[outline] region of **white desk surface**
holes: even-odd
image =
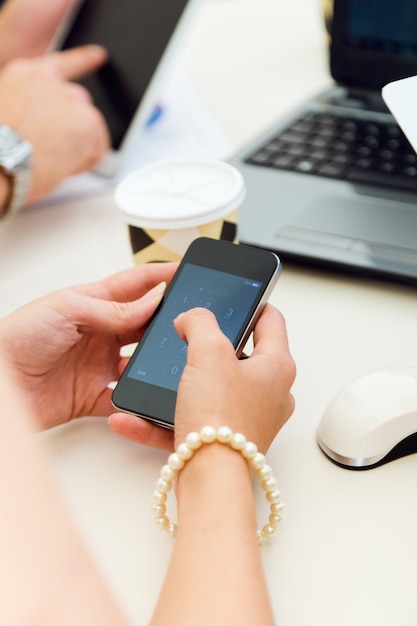
[[[389,365],[417,364],[417,301],[415,289],[286,266],[271,300],[286,316],[292,351],[299,369],[294,391],[297,403],[296,412],[272,446],[268,457],[277,474],[286,507],[286,520],[272,544],[261,548],[277,623],[281,626],[369,626],[416,625],[417,603],[417,497],[414,482],[417,478],[417,455],[409,456],[368,472],[352,472],[335,467],[319,452],[314,435],[325,405],[342,385],[371,369]],[[325,44],[318,0],[204,0],[188,40],[188,70],[191,78],[237,145],[245,142],[287,109],[328,83]],[[151,493],[165,453],[136,446],[110,433],[105,419],[85,418],[42,435],[50,452],[59,490],[103,573],[133,624],[147,624],[158,594],[171,549],[171,542],[154,527],[150,510]],[[62,286],[99,278],[132,264],[126,231],[109,193],[30,211],[0,225],[0,315],[31,299]],[[260,517],[264,514],[262,497],[257,494]]]

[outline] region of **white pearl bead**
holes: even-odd
[[[189,460],[193,455],[193,450],[189,448],[187,444],[186,443],[182,443],[177,447],[176,451],[177,455],[183,460]]]
[[[250,462],[252,466],[255,470],[259,470],[265,466],[266,461],[265,457],[262,453],[258,452],[257,452],[254,457],[250,460]]]
[[[266,493],[266,497],[269,502],[275,504],[279,504],[280,500],[280,494],[279,490],[274,490],[276,491],[268,492]]]
[[[152,510],[155,515],[159,517],[159,516],[163,516],[166,512],[166,507],[165,505],[161,505],[153,504],[152,506]]]
[[[271,477],[266,480],[262,481],[262,488],[267,492],[271,492],[276,491],[277,487],[277,482],[275,478]]]
[[[177,529],[177,525],[171,522],[166,530],[166,531],[169,537],[174,538],[175,538]]]
[[[265,538],[269,538],[272,537],[273,534],[275,534],[276,529],[271,526],[270,524],[265,524],[262,529],[262,533]]]
[[[209,426],[206,426],[201,429],[200,433],[200,437],[203,443],[209,444],[210,443],[214,442],[216,439],[216,431],[213,427]]]
[[[153,503],[156,503],[154,504],[159,505],[165,503],[167,499],[167,494],[159,491],[154,491],[153,498]]]
[[[218,428],[217,433],[217,440],[221,443],[225,444],[230,442],[232,438],[233,434],[232,430],[228,427],[227,426],[223,426]]]
[[[187,436],[185,441],[189,448],[193,450],[196,450],[201,447],[202,443],[199,433],[195,432],[190,432]]]
[[[257,453],[257,446],[252,442],[246,442],[241,451],[241,453],[245,458],[250,459],[254,458]]]
[[[172,487],[172,483],[161,478],[157,479],[156,488],[159,492],[165,493],[169,492]]]
[[[185,463],[178,455],[178,454],[174,452],[169,457],[167,463],[171,469],[178,471],[182,469],[184,467]]]
[[[159,529],[164,530],[168,528],[170,523],[168,517],[164,515],[165,516],[158,517],[154,519],[155,523]]]
[[[234,433],[231,440],[231,444],[230,444],[232,448],[240,452],[246,443],[246,438],[243,434],[239,433]]]
[[[278,516],[270,515],[269,518],[269,524],[275,529],[278,527],[282,519],[282,516]]]
[[[283,510],[285,508],[283,503],[279,503],[281,504],[271,504],[270,510],[273,515],[281,515]]]
[[[166,464],[161,468],[160,475],[162,479],[172,482],[176,477],[177,475],[177,471],[172,469],[169,465]]]
[[[258,477],[262,480],[266,480],[272,477],[272,468],[268,465],[266,464],[261,468],[257,472]]]

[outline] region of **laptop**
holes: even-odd
[[[369,276],[417,284],[417,155],[384,103],[381,94],[382,87],[389,82],[417,74],[417,1],[411,0],[335,0],[329,50],[330,70],[335,85],[299,107],[229,160],[241,172],[247,185],[247,195],[239,215],[239,240],[243,243],[269,249],[278,253],[282,259]]]
[[[96,172],[105,176],[113,176],[119,168],[129,148],[133,147],[140,131],[158,110],[158,98],[172,60],[173,53],[179,48],[199,0],[139,0],[76,0],[57,31],[51,43],[51,49],[65,49],[88,43],[102,44],[109,51],[109,62],[97,72],[78,81],[88,88],[96,105],[104,115],[110,132],[111,148]]]

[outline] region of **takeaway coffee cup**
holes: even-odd
[[[245,188],[242,176],[236,168],[219,160],[196,158],[171,158],[154,162],[131,173],[117,185],[115,192],[115,200],[124,217],[128,226],[131,244],[136,264],[164,261],[179,261],[193,240],[203,236],[230,241],[237,241],[237,222],[239,206],[245,196]]]

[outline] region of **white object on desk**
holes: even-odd
[[[365,468],[370,467],[386,459],[394,449],[412,435],[417,434],[417,368],[407,368],[387,368],[371,372],[356,379],[340,390],[326,408],[318,429],[318,443],[328,457],[336,463],[348,468]]]
[[[394,81],[384,86],[382,90],[382,96],[387,106],[397,121],[403,132],[416,152],[417,152],[417,76]]]

